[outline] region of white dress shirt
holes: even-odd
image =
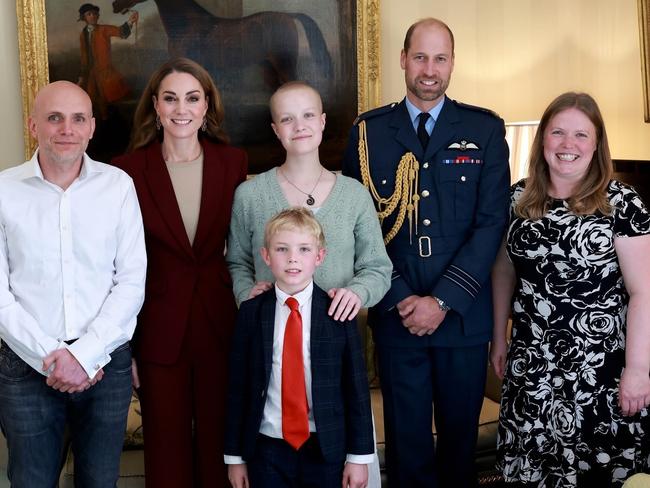
[[[308,420],[310,434],[316,431],[312,408],[310,337],[311,327],[311,311],[313,287],[312,281],[305,289],[294,295],[287,294],[275,285],[276,297],[273,343],[272,364],[271,373],[263,415],[259,432],[267,436],[277,438],[283,438],[282,427],[282,362],[285,330],[287,321],[290,314],[290,309],[285,303],[287,298],[291,296],[298,301],[299,309],[302,319],[302,348],[303,362],[308,408]]]
[[[259,432],[269,437],[282,439],[282,404],[281,400],[282,370],[282,358],[284,338],[287,320],[290,314],[290,309],[285,303],[287,298],[291,296],[298,301],[299,309],[302,319],[302,339],[303,363],[308,406],[308,416],[309,430],[312,434],[316,429],[312,408],[310,339],[313,284],[313,280],[305,289],[294,295],[287,294],[275,285],[276,298],[274,328],[272,362],[271,374]],[[373,460],[374,454],[362,455],[347,454],[346,462],[361,464],[370,464]],[[241,457],[224,455],[225,464],[240,464],[245,463]]]
[[[30,161],[0,173],[0,337],[30,366],[42,373],[43,358],[54,350],[65,347],[71,352],[91,378],[110,361],[110,353],[132,337],[136,323],[136,316],[143,302],[146,271],[146,256],[141,214],[132,180],[126,173],[114,167],[94,161],[84,154],[81,170],[77,179],[65,190],[45,180],[39,164],[37,151]],[[70,346],[64,342],[74,339]]]

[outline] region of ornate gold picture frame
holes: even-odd
[[[650,123],[650,0],[638,0],[638,11],[640,38],[641,66],[642,72],[642,78],[644,102],[644,119],[646,123]]]
[[[341,51],[356,53],[357,98],[350,113],[367,110],[378,105],[380,100],[379,0],[343,0],[336,3],[347,3],[351,15],[342,18],[341,29],[349,30],[349,39],[357,46],[345,46]],[[47,9],[45,0],[16,0],[19,42],[23,106],[23,112],[25,120],[30,112],[34,96],[38,89],[49,81],[50,52],[48,50]],[[25,152],[26,158],[30,157],[35,147],[35,141],[31,138],[29,131],[25,128]],[[110,12],[110,0],[95,0],[104,12]],[[336,125],[346,126],[345,131],[349,130],[353,117],[347,117]],[[327,157],[342,152],[341,148],[323,149]],[[81,24],[68,34],[78,40]],[[60,8],[61,2],[51,0],[50,6],[56,4],[56,8]],[[342,136],[336,135],[337,145],[341,146]],[[324,103],[327,109],[330,101],[325,97]],[[71,10],[70,15],[76,18],[77,12]],[[258,166],[250,171],[264,169]],[[346,18],[353,16],[356,10],[356,18]],[[75,9],[84,2],[78,2]],[[247,144],[239,144],[248,149]],[[255,159],[256,152],[250,159]],[[344,23],[349,20],[350,26]],[[148,0],[151,4],[156,0]],[[56,35],[61,35],[57,30]]]

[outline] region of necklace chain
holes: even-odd
[[[163,156],[164,161],[168,163],[186,163],[195,161],[200,158],[203,153],[203,149],[200,146],[199,151],[199,152],[197,156],[191,159],[172,161],[168,159]]]
[[[306,201],[307,205],[312,206],[315,204],[315,200],[313,194],[316,188],[319,183],[323,173],[324,168],[321,165],[321,170],[319,176],[310,192],[306,192],[301,189],[290,180],[288,178],[282,169],[278,166],[278,171],[282,174],[283,178],[292,186],[300,192],[308,197]]]

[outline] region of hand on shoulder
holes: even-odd
[[[351,290],[346,288],[331,288],[327,293],[332,300],[327,314],[335,319],[335,320],[343,322],[354,319],[357,315],[361,307],[361,300],[359,296]]]

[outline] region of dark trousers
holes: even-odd
[[[341,488],[344,462],[330,463],[324,461],[318,441],[317,434],[312,434],[305,444],[297,451],[282,439],[276,439],[262,435],[258,436],[254,458],[248,463],[248,471],[251,488]]]
[[[71,435],[71,443],[74,456],[74,484],[80,488],[115,488],[119,475],[119,466],[132,390],[131,379],[131,353],[128,343],[113,351],[111,361],[104,367],[104,378],[86,391],[70,394],[57,391],[46,385],[46,378],[21,360],[6,344],[2,343],[0,350],[0,423],[8,445],[8,476],[13,488],[52,488],[58,486],[64,445],[64,433],[67,424]]]
[[[479,419],[485,387],[487,360],[487,344],[458,348],[431,347],[427,348],[402,348],[377,345],[384,412],[386,448],[386,464],[389,487],[394,488],[408,487],[413,488],[464,488],[475,487],[477,483],[474,461]],[[432,432],[433,416],[436,424],[437,444],[435,448]]]
[[[223,449],[225,421],[225,399],[227,384],[228,343],[215,337],[214,325],[209,322],[199,301],[196,297],[178,361],[174,364],[164,365],[145,362],[138,362],[141,387],[139,391],[142,409],[145,463],[145,483],[148,488],[225,488],[230,486],[223,460]]]

